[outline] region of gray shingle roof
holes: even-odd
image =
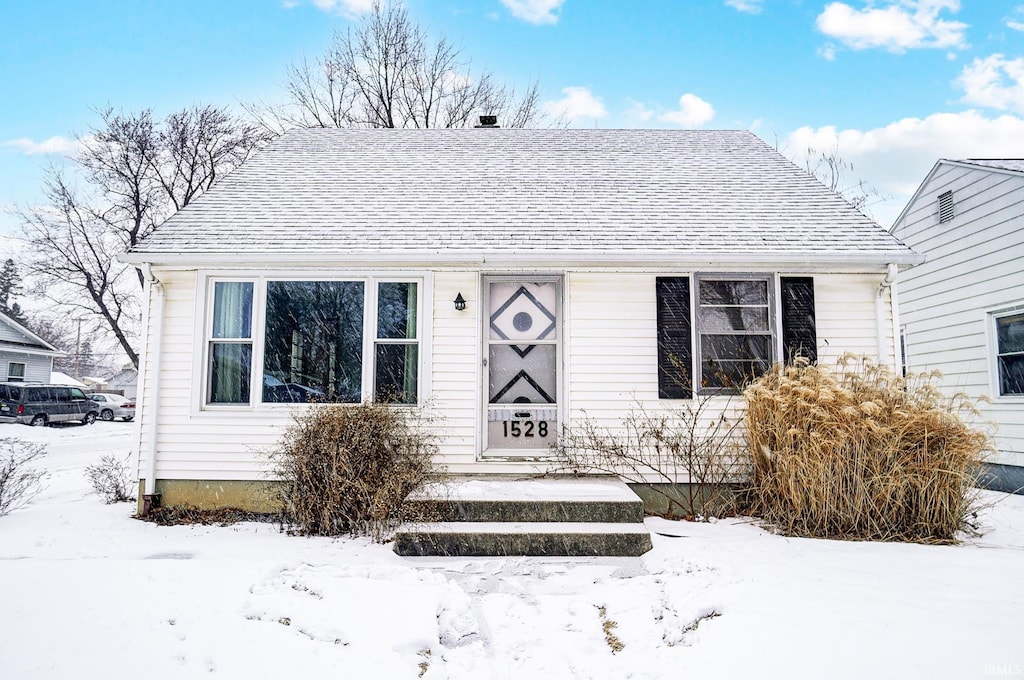
[[[968,159],[959,162],[987,167],[1014,171],[1019,172],[1024,172],[1024,159]]]
[[[371,259],[378,261],[454,261],[494,257],[585,259],[584,255],[628,263],[651,257],[677,258],[681,261],[742,260],[909,262],[918,259],[912,251],[751,133],[742,131],[644,130],[525,130],[503,129],[422,130],[312,129],[287,132],[142,241],[126,259],[152,262],[202,260]]]

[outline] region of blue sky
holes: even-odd
[[[522,85],[539,79],[547,109],[565,114],[576,127],[751,128],[793,158],[809,146],[838,149],[857,174],[893,197],[870,207],[875,218],[887,227],[934,162],[941,157],[1024,157],[1024,0],[593,0],[406,0],[410,14],[436,34],[444,34],[462,47],[475,69],[488,68],[502,81]],[[108,105],[129,110],[151,107],[160,115],[193,104],[237,105],[239,101],[278,99],[287,63],[323,52],[335,30],[346,30],[371,0],[180,0],[156,2],[133,0],[4,0],[0,10],[0,210],[38,201],[43,168],[73,148],[73,139],[99,121],[95,111]],[[17,225],[11,216],[0,213],[0,233],[12,234]]]

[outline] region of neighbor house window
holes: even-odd
[[[248,403],[250,398],[251,372],[253,351],[252,328],[253,282],[219,281],[214,284],[212,325],[209,343],[209,371],[207,399],[209,403]]]
[[[25,380],[25,364],[20,362],[9,362],[8,369],[8,381],[15,382],[21,382]]]
[[[658,382],[660,398],[690,398],[694,388],[703,393],[734,391],[763,374],[777,357],[777,344],[786,363],[799,359],[814,363],[817,359],[814,277],[779,277],[777,292],[774,277],[767,274],[746,276],[703,274],[694,277],[691,289],[691,277],[658,277],[656,283]],[[775,306],[776,295],[781,312],[781,329],[777,327]]]
[[[419,388],[419,284],[407,281],[399,282],[367,280],[280,280],[237,282],[216,281],[213,285],[214,293],[212,328],[210,335],[207,404],[251,403],[252,395],[262,403],[301,402],[358,403],[365,398],[394,403],[417,403]],[[252,314],[253,307],[263,314]]]
[[[1024,311],[995,317],[997,353],[996,358],[999,395],[1024,395]]]

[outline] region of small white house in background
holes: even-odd
[[[109,392],[115,392],[121,394],[129,399],[135,399],[137,395],[137,387],[138,371],[133,368],[125,368],[106,380],[106,390]]]
[[[61,351],[8,316],[0,313],[0,381],[48,383],[50,377],[54,357],[64,355]]]
[[[907,365],[914,371],[941,370],[946,388],[990,399],[980,406],[984,416],[998,425],[992,485],[1010,491],[1024,486],[1024,159],[974,160],[941,160],[935,164],[895,223],[891,232],[927,258],[926,262],[907,271],[901,282],[902,318]]]
[[[274,444],[296,408],[309,401],[427,403],[440,420],[440,462],[456,475],[536,473],[550,468],[549,447],[562,427],[586,416],[616,426],[638,402],[649,409],[674,406],[698,393],[722,393],[724,380],[760,373],[773,362],[798,352],[830,362],[847,351],[896,361],[893,285],[899,269],[921,260],[915,253],[751,133],[740,131],[595,130],[528,130],[485,128],[458,130],[311,129],[287,132],[123,256],[145,274],[149,307],[140,377],[140,473],[145,495],[160,493],[164,504],[254,505],[268,469],[262,451]]]

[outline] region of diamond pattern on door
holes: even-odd
[[[489,403],[555,404],[557,351],[555,343],[557,324],[555,312],[557,305],[557,286],[555,282],[532,283],[503,281],[491,283],[489,293],[489,324],[491,340],[489,354]],[[507,341],[527,341],[514,344]]]

